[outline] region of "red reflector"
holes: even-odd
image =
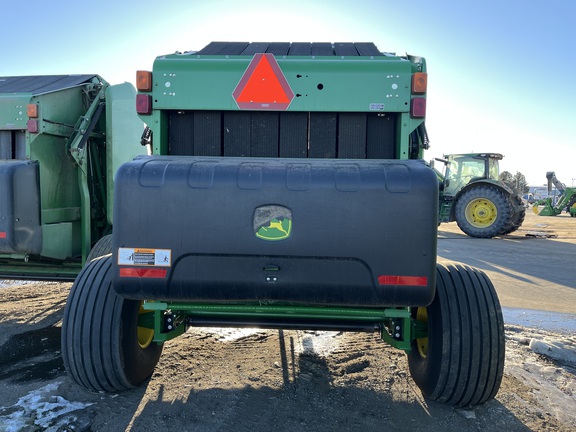
[[[167,274],[167,269],[147,268],[120,268],[120,277],[125,277],[148,278],[165,278]]]
[[[144,94],[137,94],[136,99],[136,110],[138,114],[146,115],[150,115],[152,111],[152,96]]]
[[[378,277],[378,283],[381,285],[404,285],[421,286],[425,286],[429,283],[427,277],[419,276],[402,276],[386,275],[382,275]]]
[[[27,123],[27,131],[30,133],[38,133],[38,120],[28,120]]]
[[[426,111],[426,99],[424,98],[416,97],[411,100],[411,116],[414,118],[421,118],[425,117]]]
[[[0,232],[0,238],[4,239],[7,238],[7,233],[5,232]]]

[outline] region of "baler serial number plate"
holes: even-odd
[[[118,248],[118,265],[129,265],[152,266],[160,266],[171,267],[171,249],[155,249],[133,248]]]

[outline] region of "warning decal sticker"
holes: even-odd
[[[171,250],[167,249],[155,249],[133,248],[119,248],[118,253],[118,265],[128,265],[151,266],[156,266],[171,267]]]

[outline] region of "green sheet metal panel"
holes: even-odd
[[[138,155],[146,154],[146,147],[141,146],[140,141],[144,128],[143,122],[138,117],[135,110],[135,104],[136,90],[129,82],[108,87],[106,91],[106,155],[107,161],[106,165],[107,199],[107,214],[108,222],[112,225],[113,209],[113,185],[114,175],[122,163],[129,161]]]
[[[294,95],[287,109],[291,111],[345,111],[408,112],[410,107],[410,83],[412,72],[412,62],[398,57],[353,57],[341,56],[309,57],[288,56],[275,58]],[[233,92],[250,64],[253,56],[209,56],[190,54],[174,54],[157,58],[154,64],[153,104],[155,109],[232,110],[239,110],[238,105],[233,96]]]

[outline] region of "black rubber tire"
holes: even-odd
[[[410,373],[426,398],[451,405],[465,407],[479,405],[494,398],[500,386],[504,367],[505,345],[503,321],[499,300],[492,284],[484,272],[465,265],[449,263],[438,263],[437,268],[436,294],[432,304],[425,308],[428,322],[428,337],[412,341],[412,350],[408,357]],[[419,348],[417,343],[427,341],[425,349]],[[418,308],[413,308],[412,315],[416,317]]]
[[[64,312],[62,328],[62,354],[65,367],[71,378],[80,385],[90,390],[113,392],[129,389],[139,385],[151,375],[160,357],[163,346],[152,342],[143,348],[138,342],[137,325],[140,308],[140,301],[123,299],[114,292],[111,282],[112,257],[108,255],[92,261],[85,266],[76,279],[71,289]]]
[[[86,260],[86,263],[90,263],[93,259],[112,253],[112,234],[104,236],[100,239],[98,241],[91,250]]]
[[[510,221],[509,225],[498,235],[504,235],[509,234],[519,229],[523,222],[525,218],[526,209],[519,194],[509,197],[513,211]]]
[[[455,219],[460,229],[465,233],[471,237],[482,238],[491,238],[500,234],[506,230],[510,226],[512,215],[512,206],[510,201],[504,193],[498,189],[485,185],[481,185],[463,192],[455,204]],[[494,219],[485,225],[480,224],[475,226],[473,221],[468,220],[466,210],[469,204],[472,205],[473,201],[484,200],[490,202],[492,206],[496,209],[496,215]]]

